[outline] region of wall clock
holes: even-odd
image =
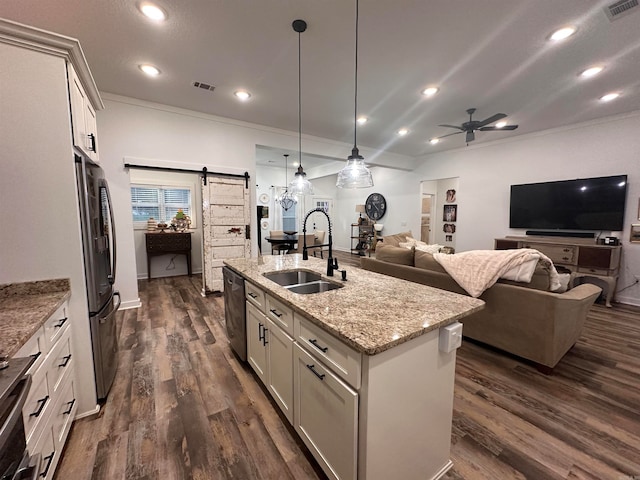
[[[380,193],[374,193],[369,195],[365,203],[365,207],[366,213],[372,220],[376,221],[382,218],[386,212],[386,200]]]

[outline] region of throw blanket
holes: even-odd
[[[550,275],[551,291],[559,289],[560,285],[558,274],[552,262],[547,256],[535,249],[513,249],[511,250],[474,250],[451,255],[440,253],[433,254],[434,259],[439,262],[451,277],[466,291],[473,297],[478,297],[501,277],[507,275],[512,268],[517,270],[527,262],[533,262],[534,267],[539,260],[550,267]],[[527,269],[532,274],[534,270]],[[530,282],[531,274],[528,279]]]

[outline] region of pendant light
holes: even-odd
[[[302,166],[301,133],[301,33],[306,31],[307,23],[303,20],[297,19],[292,24],[293,30],[298,33],[298,91],[299,143],[299,166],[294,179],[290,185],[291,193],[295,195],[309,195],[313,194],[313,187],[307,178]]]
[[[358,0],[356,0],[356,20],[355,31],[356,35],[355,48],[355,84],[354,107],[354,144],[351,155],[347,159],[347,164],[338,174],[336,186],[340,188],[364,188],[373,186],[373,180],[371,172],[366,166],[364,162],[364,158],[360,155],[357,146],[357,98],[358,84],[357,80],[358,68],[358,35],[359,7]]]
[[[287,186],[287,168],[288,154],[284,154],[285,160],[285,190],[276,200],[282,207],[286,212],[291,208],[296,205],[297,201],[294,195],[289,192]]]

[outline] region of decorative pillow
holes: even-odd
[[[530,281],[529,283],[519,282],[502,278],[498,280],[498,283],[502,283],[545,291],[550,291],[551,286],[550,277],[550,267],[538,261]]]
[[[400,242],[406,242],[407,237],[412,239],[412,235],[411,231],[406,231],[408,232],[403,232],[398,234],[385,236],[383,238],[382,236],[384,245],[389,245],[397,247]]]
[[[376,259],[378,260],[396,264],[412,266],[414,265],[414,248],[409,249],[382,243],[376,247]]]
[[[447,273],[440,263],[434,259],[433,254],[416,249],[414,259],[415,267],[437,272],[443,273]]]
[[[442,245],[436,244],[416,244],[415,247],[416,251],[420,251],[424,252],[431,253],[431,254],[440,252],[443,247]]]

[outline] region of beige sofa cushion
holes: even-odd
[[[406,242],[407,237],[412,238],[412,234],[410,230],[406,232],[399,233],[393,235],[383,236],[383,244],[386,246],[393,246],[398,247],[400,242]]]
[[[438,272],[443,273],[447,273],[440,263],[435,260],[432,254],[427,252],[416,250],[414,260],[415,267]]]
[[[378,245],[376,249],[376,259],[382,261],[401,265],[414,266],[414,250],[391,245],[384,243]]]

